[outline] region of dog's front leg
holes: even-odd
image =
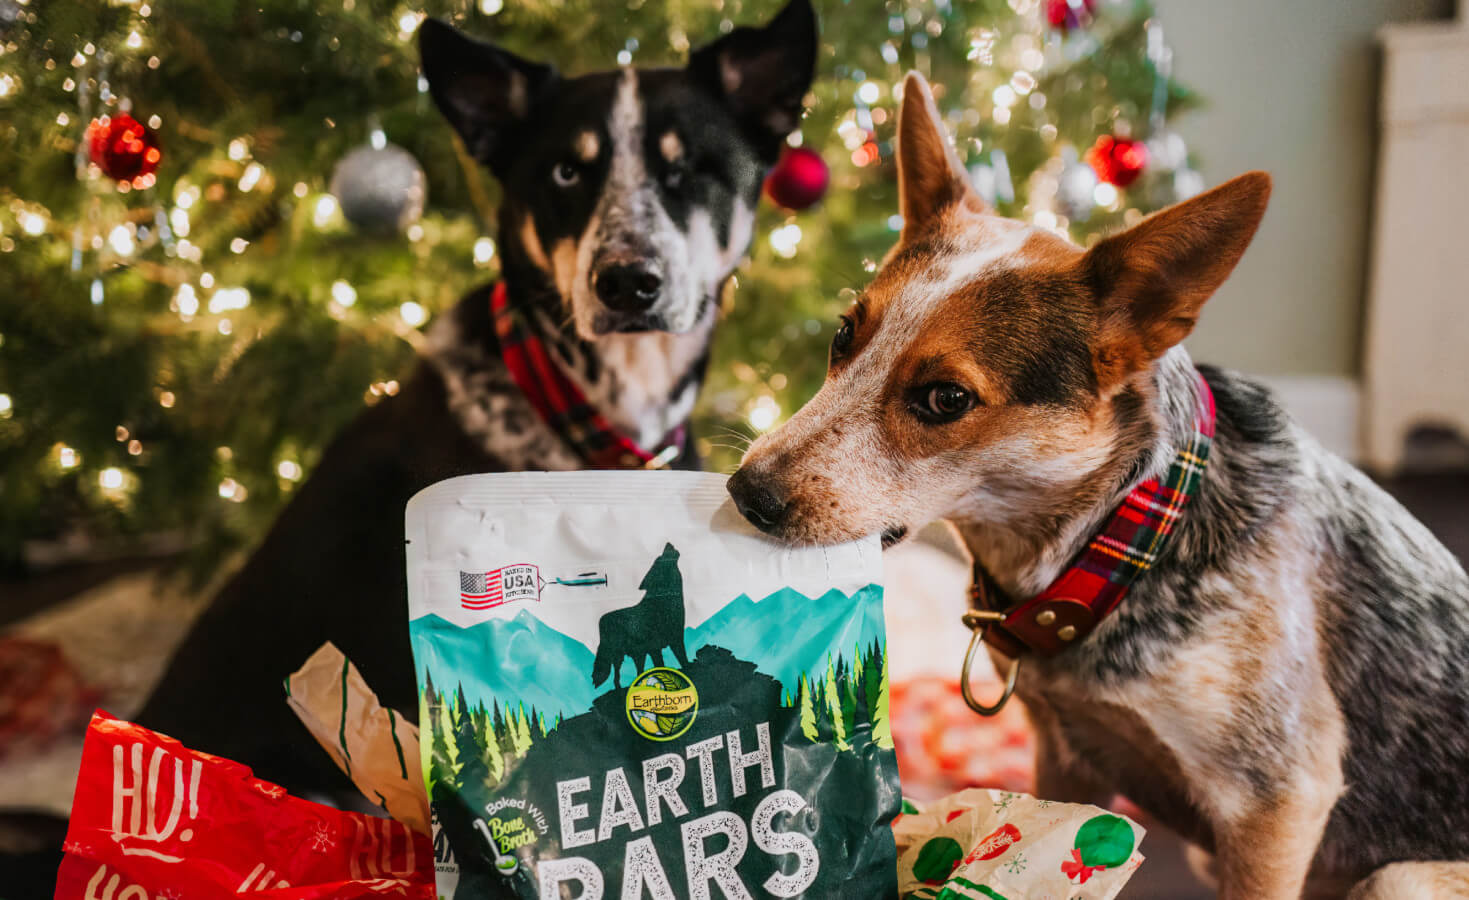
[[[1298,780],[1290,787],[1248,805],[1248,811],[1232,817],[1228,823],[1215,823],[1220,900],[1290,900],[1300,897],[1329,816],[1341,788],[1340,765],[1328,765],[1326,772],[1297,771]]]

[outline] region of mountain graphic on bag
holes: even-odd
[[[411,634],[420,688],[423,770],[432,806],[439,894],[445,898],[528,897],[562,898],[889,897],[896,895],[896,856],[889,824],[901,806],[888,719],[879,545],[873,540],[826,548],[785,548],[756,533],[727,504],[723,477],[693,473],[581,472],[468,476],[433,485],[410,501],[407,517]]]

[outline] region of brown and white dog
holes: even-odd
[[[1027,658],[1017,686],[1038,734],[1037,793],[1048,798],[1102,802],[1118,791],[1216,856],[1221,897],[1234,900],[1307,896],[1434,897],[1469,895],[1469,850],[1469,578],[1447,550],[1388,496],[1297,428],[1264,389],[1232,372],[1195,367],[1182,347],[1205,302],[1240,260],[1264,213],[1272,182],[1262,172],[1242,176],[1083,250],[1059,236],[993,214],[970,187],[922,77],[908,76],[898,128],[902,234],[834,337],[825,386],[789,423],[753,444],[729,487],[741,512],[761,529],[788,541],[830,543],[881,532],[889,542],[937,517],[949,520],[978,562],[1012,598],[1032,597],[1056,579],[1135,485],[1164,471],[1192,429],[1202,374],[1217,404],[1217,435],[1197,493],[1174,530],[1166,553],[1091,634],[1049,658]]]

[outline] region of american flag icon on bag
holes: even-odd
[[[521,600],[539,601],[541,589],[544,585],[537,566],[529,564],[515,564],[483,572],[460,572],[460,601],[464,609],[477,611],[489,609]]]

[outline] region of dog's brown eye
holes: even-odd
[[[854,327],[851,319],[843,318],[840,325],[833,338],[831,348],[831,355],[833,359],[839,358],[849,350],[854,336]]]
[[[567,187],[577,183],[580,177],[580,173],[577,167],[571,163],[564,162],[557,165],[553,171],[553,179],[558,186]]]
[[[974,394],[961,386],[953,383],[937,383],[922,388],[917,402],[913,404],[915,413],[927,421],[938,423],[953,421],[975,406],[976,399]]]

